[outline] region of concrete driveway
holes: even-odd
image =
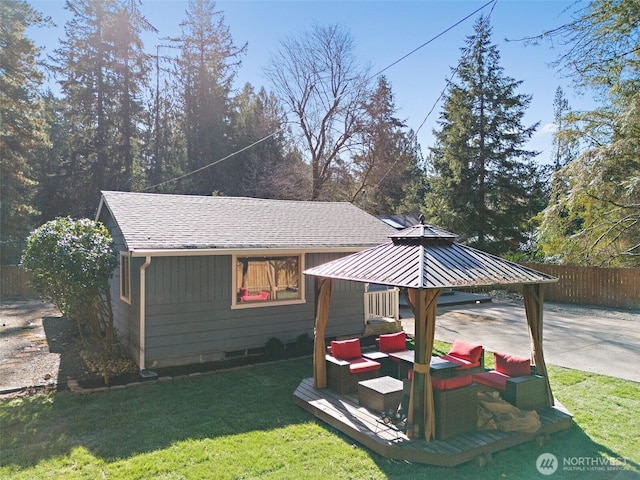
[[[544,314],[543,345],[546,363],[640,382],[640,313],[626,311],[545,303]],[[504,352],[526,357],[530,357],[530,346],[524,305],[495,301],[490,303],[463,305],[439,308],[436,323],[435,339],[450,342],[457,339],[483,344],[486,350]],[[414,332],[413,318],[402,318],[403,327],[409,334]]]

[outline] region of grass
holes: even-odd
[[[23,479],[148,479],[209,479],[406,479],[425,478],[450,479],[508,479],[545,478],[536,471],[535,462],[540,453],[550,452],[558,457],[601,458],[605,457],[624,458],[625,471],[558,471],[548,478],[610,478],[614,479],[640,478],[640,384],[623,380],[555,367],[549,367],[554,394],[575,416],[575,424],[571,430],[555,434],[545,446],[538,446],[533,442],[494,454],[492,462],[481,468],[472,462],[453,468],[436,467],[393,461],[372,453],[294,405],[292,395],[300,380],[312,375],[312,360],[304,358],[151,384],[139,387],[85,395],[63,392],[0,401],[0,478]],[[436,343],[436,350],[446,351],[447,345]]]

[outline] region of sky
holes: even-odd
[[[594,101],[587,95],[574,92],[570,80],[561,77],[550,64],[560,56],[564,46],[546,43],[536,46],[526,45],[518,39],[534,36],[568,22],[577,8],[574,0],[499,0],[454,27],[460,21],[484,5],[488,1],[462,0],[377,1],[373,0],[344,1],[286,0],[234,0],[216,2],[217,10],[221,11],[236,45],[249,44],[237,75],[236,86],[239,90],[247,81],[257,88],[272,89],[263,71],[271,54],[275,52],[285,38],[302,34],[315,25],[340,25],[354,37],[356,55],[364,63],[369,64],[372,73],[383,71],[391,85],[397,110],[396,115],[416,132],[424,155],[433,144],[433,130],[438,128],[437,122],[443,102],[439,99],[453,68],[457,65],[467,37],[473,34],[473,25],[481,14],[490,15],[493,31],[492,42],[499,49],[504,75],[522,82],[517,93],[532,95],[532,100],[523,121],[526,127],[540,122],[538,129],[526,148],[542,152],[537,159],[542,163],[549,163],[553,133],[553,101],[557,87],[562,87],[572,109],[581,110],[593,107]],[[159,34],[145,34],[143,40],[148,51],[155,54],[156,45],[166,43],[162,38],[180,35],[180,22],[185,19],[188,0],[142,0],[141,11],[158,30]],[[30,29],[27,33],[38,46],[51,50],[64,33],[64,23],[70,18],[62,0],[30,0],[32,7],[52,19],[57,27]]]

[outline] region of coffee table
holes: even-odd
[[[453,376],[453,371],[460,366],[453,362],[448,361],[436,356],[431,356],[430,369],[432,375],[442,378],[448,378]],[[415,351],[411,350],[404,350],[406,351],[393,352],[388,354],[390,358],[399,360],[398,373],[398,378],[406,378],[409,369],[411,369],[415,360]]]

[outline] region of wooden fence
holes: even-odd
[[[545,300],[553,302],[586,305],[594,305],[614,308],[633,309],[640,309],[640,268],[609,268],[570,266],[541,264],[523,264],[526,266],[559,278],[557,283],[548,285],[545,289]]]
[[[37,293],[29,286],[30,274],[20,267],[12,265],[0,265],[0,298],[4,299],[8,297],[38,297]]]

